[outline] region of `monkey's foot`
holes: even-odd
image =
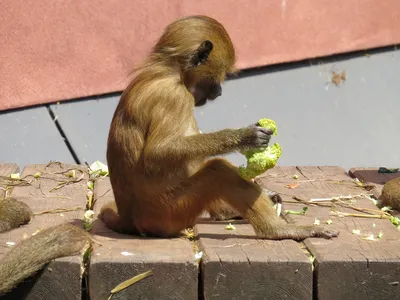
[[[273,203],[274,202],[276,204],[282,204],[282,199],[279,193],[263,188],[264,193],[266,193]]]
[[[330,239],[339,235],[339,231],[332,230],[325,227],[315,226],[297,226],[292,224],[288,224],[285,226],[281,226],[270,231],[265,233],[261,232],[257,232],[257,236],[266,239],[276,240],[291,239],[301,241],[307,238],[321,238]]]
[[[334,237],[338,237],[338,236],[340,232],[335,230],[329,229],[325,227],[317,227],[312,231],[311,232],[311,236],[309,237],[316,237],[321,238],[330,239]]]

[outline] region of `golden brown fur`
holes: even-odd
[[[12,198],[7,198],[5,199],[0,199],[0,233],[8,231],[18,227],[22,225],[26,224],[31,220],[32,212],[29,206],[22,202]]]
[[[163,237],[176,236],[185,228],[193,226],[202,212],[208,210],[214,216],[221,217],[239,214],[250,222],[258,236],[271,239],[303,239],[309,237],[331,238],[339,233],[318,226],[298,227],[288,224],[276,216],[271,200],[255,183],[242,179],[237,172],[237,168],[222,158],[207,159],[214,156],[267,145],[272,133],[254,124],[247,127],[200,134],[193,113],[194,105],[202,105],[209,99],[213,100],[220,95],[220,84],[228,74],[235,71],[235,51],[228,34],[220,23],[208,17],[196,16],[178,20],[167,27],[143,66],[137,69],[138,74],[123,93],[112,120],[108,137],[107,158],[112,186],[116,203],[110,203],[103,208],[100,216],[109,228],[122,233],[144,234]]]
[[[400,177],[397,177],[385,183],[384,187],[383,187],[381,195],[379,199],[382,201],[382,205],[385,206],[389,206],[396,210],[400,211]]]

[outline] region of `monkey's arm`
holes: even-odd
[[[161,164],[165,166],[172,167],[191,160],[202,159],[213,156],[226,154],[234,151],[238,151],[258,147],[267,146],[269,142],[272,132],[260,127],[251,126],[238,129],[226,129],[215,132],[203,134],[198,134],[187,136],[170,134],[163,138],[150,138],[145,148],[145,162],[148,167],[159,165]]]
[[[184,145],[189,156],[201,157],[202,156],[206,157],[231,153],[232,152],[252,148],[264,144],[268,145],[270,136],[261,132],[258,136],[255,127],[244,127],[246,128],[232,129],[224,129],[219,131],[208,133],[199,134],[183,137],[183,141],[180,142]]]
[[[250,126],[234,129],[225,129],[215,132],[200,134],[191,134],[194,132],[190,128],[194,128],[193,101],[184,93],[180,93],[179,90],[171,96],[167,96],[161,101],[155,102],[156,96],[153,99],[150,121],[147,132],[146,144],[144,148],[144,158],[147,166],[162,164],[171,167],[178,165],[183,162],[231,153],[235,151],[240,151],[260,147],[267,147],[273,131],[254,124]],[[183,101],[178,101],[175,99],[183,99]]]
[[[46,264],[57,258],[76,255],[91,243],[90,235],[82,229],[70,224],[63,224],[56,226],[47,228],[32,236],[18,243],[9,251],[5,255],[0,261],[0,296],[8,292],[20,282],[31,276],[42,268]]]

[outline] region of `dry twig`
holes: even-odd
[[[82,209],[83,211],[84,207],[78,206],[79,207],[69,208],[59,208],[51,210],[47,210],[39,212],[34,213],[34,215],[50,214],[53,213],[60,213],[74,211]]]
[[[149,271],[142,273],[131,278],[121,283],[111,290],[111,294],[108,299],[108,300],[111,299],[112,295],[119,292],[124,289],[139,281],[144,279],[152,275],[153,275],[152,270],[149,270]]]

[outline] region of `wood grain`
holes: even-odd
[[[162,239],[157,239],[118,234],[108,229],[101,220],[97,219],[93,225],[92,232],[95,240],[99,242],[102,246],[95,247],[91,257],[90,272],[90,294],[92,299],[107,299],[112,289],[122,282],[148,270],[152,270],[153,275],[113,295],[112,299],[197,299],[198,291],[198,265],[195,261],[195,253],[191,242],[182,238]],[[109,178],[99,179],[95,184],[95,197],[96,201],[94,209],[97,214],[103,204],[114,199]]]
[[[398,298],[399,292],[398,284],[400,272],[400,250],[399,246],[400,233],[387,219],[370,219],[351,217],[339,217],[331,212],[331,208],[310,206],[305,215],[287,215],[286,219],[290,222],[298,224],[313,224],[315,219],[319,219],[323,226],[328,218],[334,222],[330,225],[324,225],[340,231],[339,238],[328,240],[312,238],[305,240],[305,245],[315,258],[315,280],[314,284],[315,296],[319,299],[389,299]],[[345,170],[339,167],[307,167],[277,167],[269,171],[256,181],[265,188],[281,193],[284,203],[284,209],[299,210],[306,205],[302,203],[287,203],[293,200],[292,196],[304,199],[344,196],[369,193],[355,184],[353,179],[346,174]],[[356,207],[377,209],[373,202],[365,197],[359,197],[353,203]],[[372,233],[376,236],[379,231],[383,231],[383,237],[374,241],[365,240],[362,238]],[[297,189],[289,189],[284,186],[296,182],[301,183]],[[351,209],[346,209],[338,207],[337,211],[359,213]],[[361,230],[361,235],[352,234],[353,229]],[[298,175],[298,180],[292,179],[293,175]]]
[[[378,173],[378,168],[351,168],[349,171],[349,175],[354,178],[356,178],[361,181],[366,183],[370,183],[375,185],[375,187],[372,191],[374,195],[378,198],[380,195],[382,191],[383,185],[390,180],[395,178],[400,177],[400,172],[392,173]]]
[[[26,166],[20,176],[31,183],[29,186],[16,186],[12,192],[12,196],[24,202],[30,206],[34,213],[61,208],[73,208],[79,206],[84,208],[86,204],[86,195],[87,187],[86,182],[88,177],[86,173],[81,182],[72,184],[53,192],[49,191],[60,182],[72,179],[64,175],[55,173],[64,171],[70,168],[85,170],[85,166],[71,165],[60,165],[54,164],[49,167],[45,165],[30,165]],[[46,266],[43,270],[22,283],[16,288],[1,299],[62,299],[68,300],[73,299],[82,300],[81,277],[80,279],[82,258],[78,256],[57,259]],[[34,216],[30,223],[26,225],[0,235],[0,257],[7,251],[12,251],[12,247],[7,246],[7,242],[17,242],[30,236],[38,230],[54,225],[64,223],[72,223],[78,226],[82,226],[82,222],[84,209],[68,212],[43,214]],[[42,177],[36,179],[31,176],[40,171],[42,172]],[[78,178],[81,173],[77,172]]]
[[[17,164],[11,163],[0,163],[0,176],[3,176],[8,177],[12,174],[17,173],[19,172],[19,168]],[[0,199],[3,199],[6,195],[6,191],[5,189],[10,182],[10,181],[4,179],[0,179]],[[12,187],[8,187],[9,191],[8,192],[9,194],[12,190]]]
[[[259,240],[255,237],[254,229],[245,220],[231,222],[235,227],[234,231],[224,229],[229,222],[222,221],[211,221],[207,218],[202,218],[195,228],[200,248],[204,253],[201,270],[202,274],[200,285],[202,286],[205,299],[312,299],[312,265],[300,243],[290,240],[279,241]]]

